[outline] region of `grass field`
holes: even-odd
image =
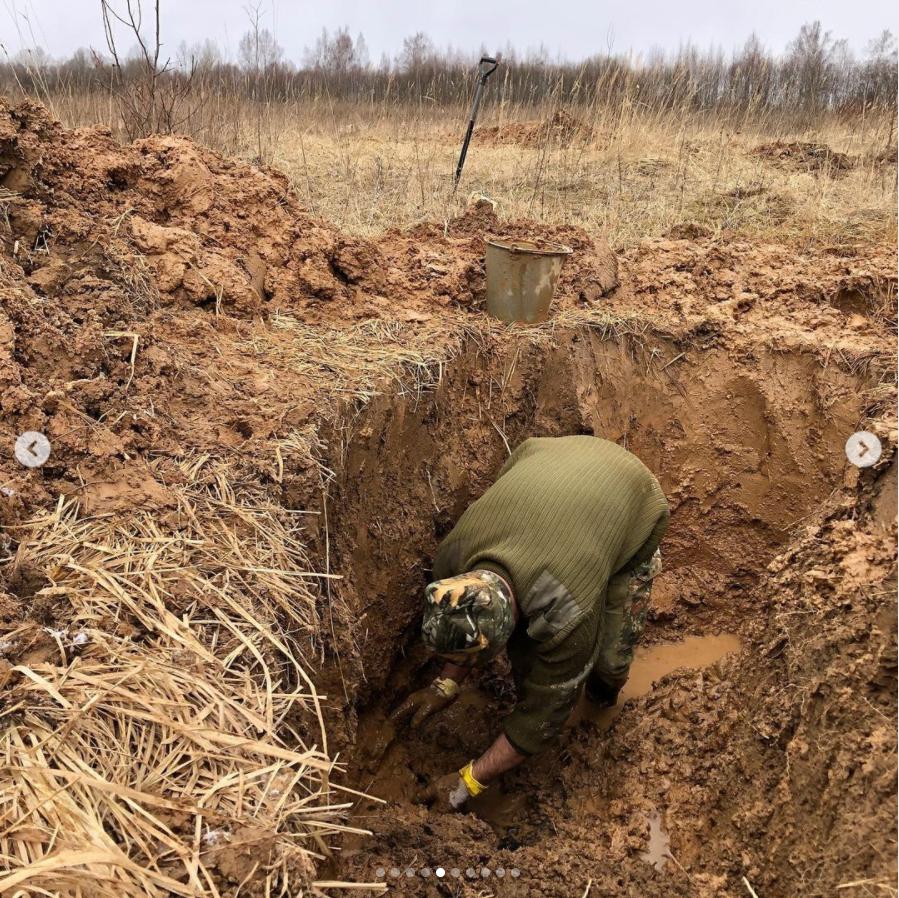
[[[590,104],[484,105],[459,188],[454,194],[451,182],[468,113],[465,107],[430,106],[424,96],[418,106],[380,101],[350,104],[321,97],[308,102],[272,101],[255,105],[232,96],[211,97],[183,130],[218,151],[267,163],[285,172],[309,210],[345,231],[370,236],[387,228],[449,218],[475,193],[491,197],[501,218],[529,218],[546,223],[569,223],[604,232],[617,249],[668,232],[673,226],[692,222],[715,233],[726,229],[791,243],[843,244],[868,241],[896,242],[896,133],[893,113],[802,118],[774,110],[757,109],[732,118],[691,111],[667,112],[630,105],[614,108]],[[104,94],[68,94],[50,98],[53,111],[68,126],[102,123],[122,137],[116,104]]]
[[[886,130],[875,123],[862,130],[836,124],[802,137],[757,129],[743,132],[668,119],[635,120],[613,130],[599,123],[582,137],[566,142],[550,129],[535,141],[503,140],[490,130],[474,139],[459,192],[453,197],[449,174],[455,165],[463,116],[450,116],[428,125],[412,121],[403,131],[379,122],[370,127],[337,122],[309,128],[287,119],[272,137],[271,163],[289,174],[300,196],[314,211],[346,230],[367,234],[389,227],[446,217],[474,191],[495,200],[500,217],[535,219],[547,223],[569,223],[604,232],[616,248],[665,233],[674,225],[689,222],[717,231],[729,228],[776,239],[825,242],[890,239],[895,230],[895,168],[879,162]],[[782,159],[758,153],[757,148],[778,140],[814,144],[850,155],[851,167],[842,172],[825,159],[820,169],[799,158]]]

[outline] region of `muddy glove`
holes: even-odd
[[[469,763],[457,773],[447,774],[434,781],[429,788],[425,797],[431,804],[431,808],[442,813],[450,813],[464,810],[469,799],[483,793],[487,787],[476,780],[472,773],[473,761]]]
[[[430,716],[448,706],[456,697],[460,690],[460,685],[449,677],[442,678],[438,677],[427,687],[411,694],[406,699],[389,717],[396,727],[400,727],[408,722],[412,728],[417,728]]]

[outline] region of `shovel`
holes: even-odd
[[[456,169],[454,179],[454,192],[458,185],[473,132],[483,92],[488,78],[498,67],[499,58],[485,57],[480,58],[478,66],[478,78],[470,113],[470,117]]]

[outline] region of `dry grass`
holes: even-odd
[[[888,113],[850,119],[829,118],[799,132],[783,120],[762,111],[736,126],[696,113],[657,113],[636,108],[609,110],[594,105],[486,110],[472,145],[459,191],[453,195],[451,179],[467,112],[462,109],[426,109],[399,105],[351,106],[324,103],[307,105],[280,103],[256,107],[234,103],[227,117],[227,133],[214,121],[197,135],[226,152],[256,159],[261,132],[264,161],[288,173],[301,199],[318,215],[349,232],[367,235],[425,220],[442,220],[459,212],[472,192],[492,197],[501,217],[574,224],[605,232],[614,246],[621,248],[649,236],[662,235],[675,225],[691,221],[713,231],[732,229],[779,240],[846,243],[861,240],[895,240],[896,212],[895,126]],[[829,164],[820,169],[756,152],[759,147],[777,141],[816,144],[848,155],[852,164],[845,172]],[[541,126],[561,118],[577,130]]]
[[[617,249],[689,221],[715,232],[727,229],[798,244],[896,240],[896,123],[891,111],[848,116],[828,115],[800,126],[788,112],[754,108],[733,121],[693,110],[660,110],[629,102],[609,109],[594,102],[570,103],[549,97],[530,106],[487,102],[469,154],[460,190],[454,195],[451,180],[467,115],[467,108],[395,103],[383,98],[353,105],[324,95],[297,101],[274,100],[256,103],[227,95],[211,97],[190,122],[193,137],[225,153],[263,161],[288,173],[301,199],[318,215],[348,232],[366,235],[427,220],[441,220],[459,212],[472,192],[492,197],[501,217],[574,224],[604,232]],[[103,94],[73,92],[47,98],[66,125],[100,123],[122,132],[114,103]],[[819,169],[756,151],[774,141],[809,144],[850,157],[846,171],[831,163]],[[575,128],[545,127],[561,118]]]
[[[175,481],[176,511],[81,517],[75,504],[61,500],[54,511],[25,525],[15,565],[43,572],[50,582],[33,599],[51,607],[64,630],[42,630],[31,622],[4,636],[6,652],[24,657],[14,668],[2,661],[5,695],[0,808],[0,893],[22,888],[32,894],[183,895],[231,893],[238,880],[250,880],[267,895],[296,895],[311,887],[315,859],[328,854],[327,838],[346,828],[339,822],[346,803],[329,780],[332,769],[319,699],[304,666],[319,626],[313,589],[322,576],[310,572],[295,516],[270,504],[258,487],[240,485],[239,473],[204,455],[156,473]]]
[[[766,133],[735,133],[698,123],[636,120],[609,133],[599,126],[590,141],[565,144],[551,133],[538,145],[474,140],[458,195],[452,195],[449,177],[458,149],[452,117],[441,123],[415,123],[401,134],[382,124],[363,130],[293,126],[289,122],[273,136],[271,162],[290,176],[301,198],[318,214],[349,231],[365,234],[456,214],[473,191],[493,198],[500,216],[579,225],[606,234],[619,249],[647,237],[662,235],[675,225],[691,221],[714,232],[729,228],[772,239],[818,242],[895,239],[895,167],[874,161],[885,132],[873,126],[865,132],[829,126],[824,133],[803,136],[803,140],[827,144],[858,159],[853,168],[839,176],[789,167],[754,153],[755,148],[780,136]]]
[[[475,326],[467,326],[464,320],[449,334],[444,320],[411,334],[407,321],[394,319],[366,321],[350,328],[325,328],[307,325],[292,316],[276,314],[270,323],[274,329],[285,333],[288,339],[274,344],[270,341],[263,342],[261,352],[274,355],[289,363],[294,370],[327,381],[331,392],[364,401],[387,390],[400,396],[411,394],[417,395],[439,384],[445,367],[460,348],[464,334],[474,332]]]
[[[427,220],[442,220],[459,212],[472,192],[491,197],[501,217],[573,224],[604,232],[617,249],[666,232],[675,225],[691,222],[715,232],[730,229],[762,237],[806,243],[896,242],[896,124],[892,111],[848,116],[828,115],[800,126],[789,110],[754,109],[730,119],[688,109],[661,110],[627,100],[613,107],[547,97],[531,105],[512,105],[490,93],[471,147],[459,192],[452,194],[452,178],[468,108],[436,106],[423,96],[418,105],[374,97],[370,103],[349,103],[323,95],[302,100],[252,102],[228,95],[212,96],[190,124],[193,137],[225,153],[261,160],[288,173],[299,195],[312,211],[348,232],[366,235]],[[114,104],[102,94],[71,93],[50,98],[55,112],[70,126],[98,122],[122,131]],[[812,144],[850,157],[845,171],[831,162],[819,168],[757,152],[758,147],[775,142]]]

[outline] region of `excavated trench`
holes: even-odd
[[[71,529],[59,504],[52,526],[19,541],[3,614],[37,632],[25,663],[63,652],[55,631],[77,618],[98,630],[85,659],[113,690],[135,688],[120,712],[71,673],[69,653],[45,672],[78,696],[74,717],[59,731],[44,689],[24,684],[25,741],[9,742],[11,770],[31,767],[39,751],[82,772],[79,744],[100,764],[76,789],[45,781],[45,797],[23,817],[14,799],[7,856],[45,893],[142,888],[146,856],[168,876],[177,858],[199,890],[201,863],[241,894],[269,894],[274,879],[296,892],[311,870],[283,846],[319,826],[320,794],[302,800],[308,769],[283,793],[278,773],[242,741],[274,729],[273,698],[285,701],[281,742],[319,738],[319,718],[294,722],[305,692],[275,695],[254,645],[277,639],[320,650],[318,621],[291,619],[287,583],[306,582],[306,547],[321,550],[308,571],[326,571],[323,613],[326,666],[315,682],[326,695],[330,743],[316,747],[348,764],[350,782],[389,801],[356,803],[352,821],[375,832],[370,839],[348,837],[320,875],[393,884],[400,895],[735,895],[768,897],[835,895],[835,882],[865,889],[874,861],[895,851],[895,649],[884,635],[895,633],[895,589],[880,582],[896,559],[867,525],[855,486],[844,487],[844,439],[865,419],[874,366],[892,352],[885,325],[895,314],[895,271],[887,248],[853,241],[774,246],[737,233],[687,237],[689,226],[632,248],[622,260],[622,288],[606,243],[574,228],[499,221],[483,202],[462,217],[364,241],[338,233],[300,208],[283,175],[230,161],[179,137],[158,137],[123,146],[97,130],[65,131],[38,105],[0,108],[0,169],[10,187],[0,315],[0,370],[9,445],[23,429],[46,429],[54,454],[39,476],[5,457],[3,523],[18,531],[28,515],[64,496],[89,530]],[[421,595],[435,547],[467,505],[489,485],[511,446],[533,434],[594,433],[626,444],[659,475],[673,512],[646,645],[618,719],[579,721],[557,747],[507,777],[486,813],[439,817],[415,800],[428,778],[451,770],[487,746],[513,696],[500,663],[418,734],[391,734],[384,713],[434,670],[417,641]],[[483,291],[483,237],[492,233],[533,237],[535,232],[578,249],[559,282],[558,322],[612,319],[676,328],[684,338],[561,327],[499,332],[470,309]],[[471,336],[430,393],[383,397],[343,411],[327,433],[335,396],[366,389],[391,364],[438,355],[464,330]],[[189,702],[163,700],[165,717],[125,731],[142,739],[135,763],[116,752],[120,722],[155,698],[182,657],[182,623],[196,656],[224,653]],[[242,838],[208,863],[192,816],[158,815],[170,841],[119,785],[203,804],[209,826],[233,822]],[[217,720],[242,751],[195,750],[190,723]],[[319,492],[319,471],[308,456],[321,439],[330,479],[323,515],[305,514]],[[277,492],[296,516],[245,554],[269,521]],[[789,543],[796,573],[767,563]],[[123,592],[98,587],[100,570],[121,578]],[[846,501],[830,518],[818,513],[833,495]],[[466,875],[436,883],[436,864]],[[41,739],[45,727],[84,739]],[[264,502],[258,522],[244,526],[255,502]],[[225,713],[250,694],[245,716]],[[268,870],[268,843],[284,863]],[[220,595],[241,621],[229,622]]]
[[[669,836],[652,807],[636,815],[646,831],[610,834],[603,823],[615,801],[620,777],[647,775],[619,761],[615,778],[603,766],[621,727],[630,726],[641,705],[628,704],[624,714],[582,715],[559,746],[512,775],[473,816],[438,818],[416,800],[429,778],[455,769],[488,746],[514,696],[502,662],[465,691],[456,704],[415,734],[394,733],[385,715],[406,692],[427,682],[435,670],[417,640],[421,595],[435,547],[467,505],[489,485],[509,449],[528,436],[588,433],[615,440],[635,453],[657,474],[670,501],[671,523],[663,548],[665,571],[656,581],[649,627],[624,700],[639,699],[674,669],[706,669],[711,683],[719,676],[721,657],[736,665],[753,665],[752,646],[764,638],[767,564],[842,481],[845,470],[844,442],[864,418],[867,378],[807,353],[786,353],[759,347],[737,355],[732,347],[687,345],[659,337],[558,330],[550,336],[511,332],[502,346],[472,342],[449,364],[437,390],[420,395],[378,397],[359,412],[347,411],[327,442],[338,449],[328,463],[337,473],[328,496],[329,565],[344,576],[331,607],[346,626],[334,626],[336,656],[325,677],[326,691],[340,706],[331,724],[354,784],[389,803],[359,802],[352,821],[375,832],[371,838],[349,837],[329,866],[344,878],[392,884],[400,894],[467,894],[466,873],[492,877],[493,895],[548,894],[545,876],[538,889],[531,868],[499,881],[494,873],[530,847],[532,853],[553,834],[552,854],[579,853],[581,839],[630,839],[648,871],[664,869]],[[598,798],[559,801],[554,784],[559,767],[575,764],[602,782]],[[684,751],[703,738],[692,723],[683,727]],[[442,882],[423,874],[440,865],[448,872]],[[560,871],[558,895],[575,893]]]

